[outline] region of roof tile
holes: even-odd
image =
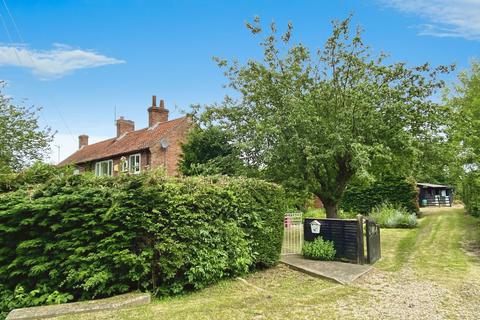
[[[180,118],[161,123],[149,128],[142,129],[128,133],[118,138],[113,138],[89,145],[85,146],[74,153],[61,162],[59,165],[76,164],[107,158],[140,150],[147,149],[157,143],[164,136],[178,125],[184,121],[187,121],[187,117]]]

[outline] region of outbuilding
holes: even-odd
[[[432,206],[452,206],[453,200],[453,194],[454,188],[450,186],[446,185],[442,185],[426,183],[417,183],[417,187],[419,188],[419,204],[421,207]]]

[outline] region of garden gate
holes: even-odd
[[[350,219],[306,218],[304,222],[304,237],[305,241],[312,241],[318,237],[322,237],[324,240],[333,241],[336,252],[336,260],[347,261],[359,264],[367,263],[372,264],[381,258],[380,238],[380,227],[373,221],[358,214],[357,219]],[[365,253],[365,241],[367,249]]]
[[[376,223],[371,220],[367,218],[366,221],[366,233],[367,255],[367,263],[372,264],[380,259],[381,255],[380,236],[380,228]]]
[[[302,212],[294,212],[292,213],[286,213],[284,217],[284,234],[281,253],[282,255],[295,254],[300,254],[302,250],[304,238],[304,234],[303,217]]]

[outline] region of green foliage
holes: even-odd
[[[465,70],[459,73],[458,77],[458,81],[453,88],[445,93],[445,101],[454,111],[454,115],[455,125],[452,133],[453,139],[457,144],[457,148],[460,148],[458,156],[458,160],[461,166],[474,167],[474,170],[480,163],[480,108],[478,107],[480,104],[480,61],[473,59],[470,70]]]
[[[71,295],[75,300],[109,296],[133,290],[147,290],[159,295],[167,295],[204,287],[224,278],[242,274],[256,268],[268,267],[276,263],[279,257],[283,233],[284,192],[276,185],[254,179],[218,177],[167,178],[156,171],[147,174],[112,177],[95,177],[91,175],[58,174],[43,183],[0,194],[0,282],[4,287],[4,292],[13,292],[18,285],[30,292],[42,287],[42,294]]]
[[[52,140],[53,134],[49,128],[39,128],[37,113],[41,110],[13,105],[11,99],[1,93],[5,83],[0,80],[0,175],[20,170],[30,165],[35,161],[42,160],[49,150],[49,144]]]
[[[466,211],[471,215],[478,217],[480,217],[480,171],[470,171],[464,178],[461,190],[461,194],[463,202],[464,202]]]
[[[416,184],[413,180],[399,177],[387,177],[380,181],[377,181],[370,185],[350,185],[347,189],[341,202],[340,206],[343,210],[353,212],[364,214],[368,214],[372,208],[385,202],[387,202],[404,207],[409,212],[415,213],[419,211],[418,204],[418,192]]]
[[[65,174],[70,174],[73,172],[73,168],[67,167],[58,168],[52,165],[36,162],[31,167],[19,172],[11,172],[7,174],[0,174],[0,193],[3,192],[13,191],[23,187],[31,187],[35,185],[44,183],[52,179],[62,178],[60,177]]]
[[[373,220],[382,227],[387,228],[414,228],[418,226],[417,218],[415,213],[408,212],[406,209],[399,205],[393,205],[390,203],[386,202],[373,208],[369,216]]]
[[[331,35],[322,48],[311,50],[301,44],[292,44],[292,25],[281,35],[277,30],[277,26],[273,22],[261,44],[264,54],[261,60],[250,59],[246,64],[217,59],[218,65],[224,69],[229,81],[229,87],[236,91],[238,98],[227,97],[222,103],[207,107],[205,114],[206,123],[214,124],[232,133],[236,145],[250,165],[256,168],[267,178],[280,183],[288,188],[295,186],[297,190],[306,190],[318,196],[325,205],[328,217],[336,217],[339,203],[347,186],[354,178],[363,179],[371,178],[372,172],[389,166],[393,172],[410,172],[421,145],[415,141],[426,136],[437,136],[443,129],[445,112],[442,107],[430,99],[443,84],[438,75],[449,72],[452,68],[443,66],[432,68],[427,64],[409,68],[403,62],[388,64],[382,54],[373,54],[362,38],[361,30],[352,31],[350,24],[351,17],[343,21],[334,21]],[[255,36],[264,31],[258,17],[253,22],[246,25]]]
[[[238,149],[232,144],[231,139],[227,132],[216,127],[211,127],[204,129],[197,127],[189,132],[188,139],[186,143],[182,145],[182,154],[179,166],[179,171],[186,176],[199,175],[213,175],[217,174],[230,175],[238,175],[243,167],[243,163],[240,159]]]
[[[341,209],[339,211],[339,218],[344,219],[356,219],[358,214],[357,212],[352,211],[348,211]]]
[[[8,311],[17,308],[30,307],[44,305],[66,303],[73,299],[73,296],[69,294],[63,294],[57,291],[50,292],[45,284],[27,293],[21,285],[15,287],[13,291],[7,290],[0,286],[0,319],[4,319],[8,313]]]
[[[321,237],[317,237],[312,241],[306,241],[303,246],[302,251],[303,256],[309,259],[318,260],[324,260],[329,261],[334,259],[336,252],[333,241],[329,241],[325,240]]]
[[[316,209],[312,209],[307,211],[308,212],[303,213],[303,218],[324,218],[326,217],[326,213],[324,208],[320,208]]]

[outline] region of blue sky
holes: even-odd
[[[46,1],[32,0],[0,0],[0,79],[8,81],[8,86],[4,91],[18,102],[26,100],[26,104],[44,107],[39,121],[58,131],[55,145],[60,145],[62,159],[77,148],[77,134],[87,133],[95,141],[115,135],[114,107],[118,114],[135,121],[137,128],[145,127],[147,120],[146,109],[150,103],[152,93],[164,99],[172,117],[178,116],[193,103],[207,104],[220,101],[226,92],[222,87],[226,80],[211,58],[215,56],[226,58],[237,58],[241,61],[259,56],[258,38],[252,37],[243,24],[257,14],[266,23],[274,20],[280,29],[292,20],[294,27],[294,40],[314,48],[321,47],[329,34],[331,19],[343,19],[351,12],[355,13],[354,22],[365,29],[364,37],[374,50],[388,52],[394,61],[404,61],[413,65],[428,61],[435,65],[456,63],[460,69],[468,67],[469,60],[479,55],[480,44],[480,0],[430,0],[298,1],[264,0],[223,1],[83,0]]]

